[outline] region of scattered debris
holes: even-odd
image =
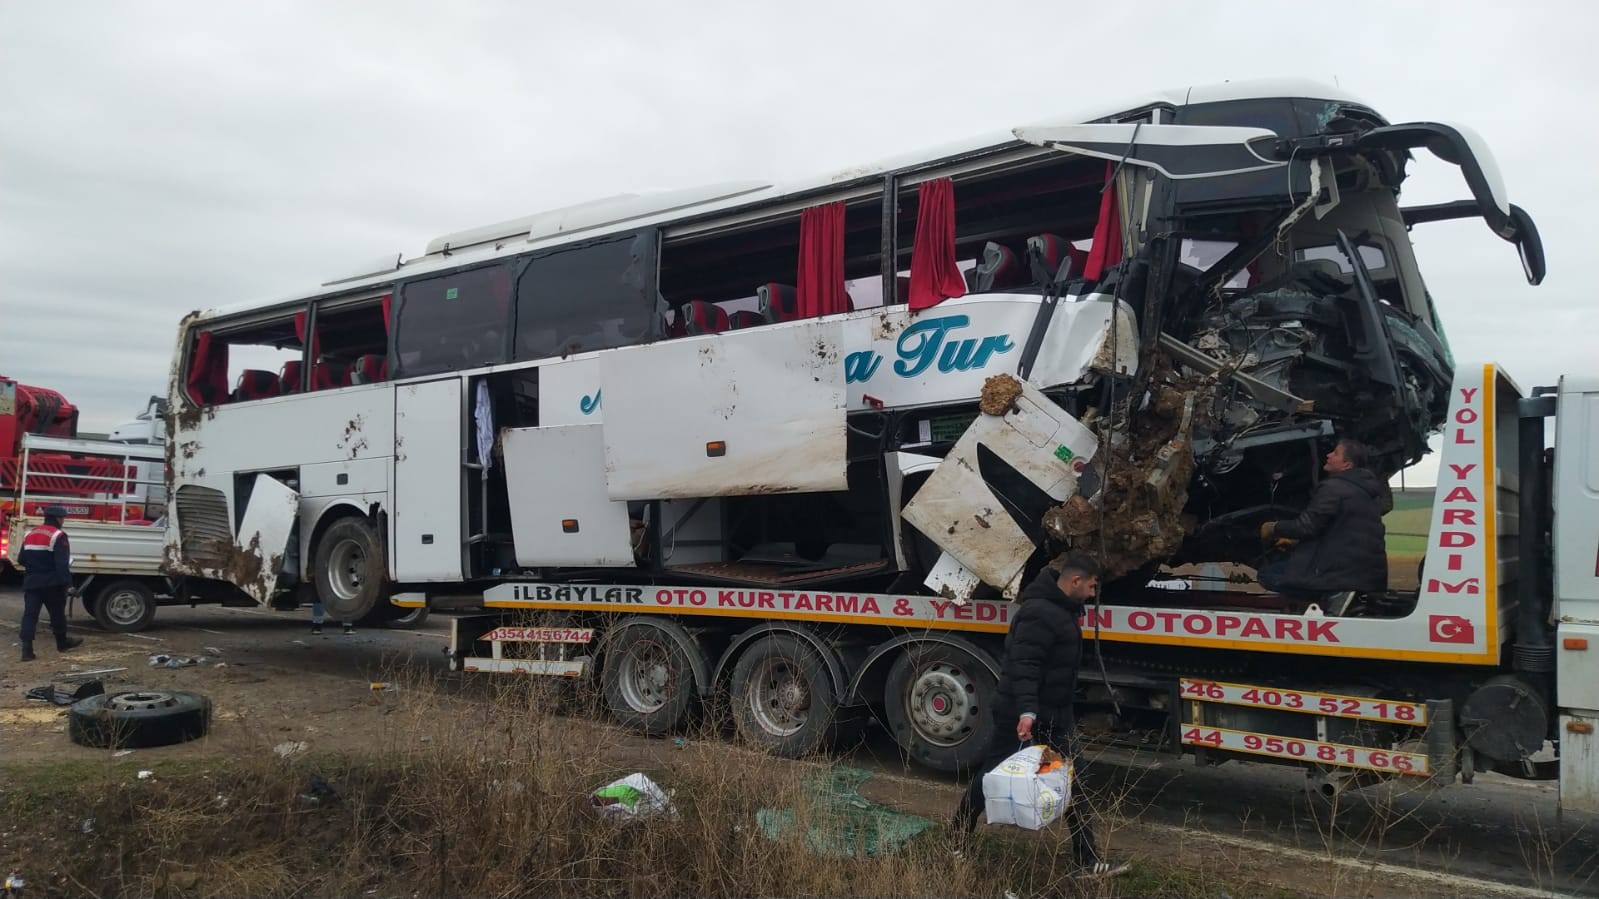
[[[306,751],[309,747],[305,741],[286,741],[274,747],[275,754],[282,758],[287,758],[293,755]]]
[[[372,682],[369,689],[374,692],[398,692],[399,688],[398,685],[391,682]]]
[[[26,885],[24,878],[19,873],[13,872],[6,876],[4,883],[4,893],[9,896],[19,895]]]
[[[152,779],[154,771],[150,770],[140,770],[137,774],[137,779],[141,781]]]
[[[128,749],[124,749],[113,752],[113,758],[120,758],[132,754],[134,750]]]
[[[897,851],[932,825],[929,819],[896,811],[869,801],[859,795],[858,787],[872,775],[864,769],[842,767],[824,771],[812,778],[807,785],[808,800],[804,838],[806,849],[813,854],[825,857],[879,856]],[[756,822],[769,839],[777,840],[792,836],[799,828],[801,818],[794,809],[763,809],[757,811]]]
[[[1075,496],[1046,512],[1042,522],[1047,533],[1068,548],[1104,552],[1105,578],[1109,582],[1175,554],[1197,522],[1184,512],[1194,465],[1193,434],[1208,423],[1217,385],[1214,376],[1179,375],[1164,358],[1156,365],[1147,390],[1132,403],[1122,400],[1111,415],[1097,417],[1093,422],[1103,448],[1094,468],[1103,466],[1104,476],[1091,497]]]
[[[70,673],[53,675],[54,679],[70,682],[80,682],[106,675],[127,671],[127,667],[95,669],[88,671],[78,671],[74,669]]]
[[[676,737],[673,742],[675,747],[679,749],[684,749],[687,745],[686,739],[681,737]]]
[[[219,647],[207,646],[202,649],[211,655],[218,656],[224,654],[223,650]]]
[[[615,820],[629,820],[663,814],[675,818],[676,812],[666,793],[649,778],[641,773],[635,773],[592,792],[590,799],[591,806],[603,816]]]
[[[83,834],[94,834],[95,818],[85,818],[80,825],[80,829]]]
[[[46,702],[59,706],[71,706],[79,700],[106,693],[102,681],[95,680],[83,684],[70,693],[56,688],[53,684],[39,686],[25,691],[25,698],[31,701]]]
[[[333,799],[337,796],[337,790],[328,782],[318,775],[312,773],[305,790],[298,797],[303,804],[314,806]]]
[[[984,414],[995,416],[1003,416],[1014,408],[1016,400],[1023,394],[1022,384],[1012,375],[1002,373],[990,377],[986,380],[980,394],[980,411]]]
[[[174,669],[193,666],[207,662],[208,658],[204,656],[192,657],[173,656],[162,654],[149,656],[149,666],[154,667],[163,667]]]

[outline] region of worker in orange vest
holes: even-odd
[[[66,532],[61,528],[67,511],[60,506],[50,506],[43,511],[44,523],[26,532],[18,558],[25,570],[23,585],[25,605],[21,625],[20,639],[22,648],[21,661],[34,661],[33,642],[41,609],[47,610],[58,650],[64,652],[82,644],[81,638],[68,637],[66,607],[68,595],[76,592],[72,585],[70,545]]]

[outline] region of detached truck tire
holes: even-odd
[[[69,736],[74,743],[97,748],[145,748],[175,744],[198,738],[206,733],[210,724],[211,704],[207,697],[190,691],[122,691],[89,697],[74,704],[69,711]]]

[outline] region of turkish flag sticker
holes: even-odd
[[[1468,618],[1452,615],[1432,615],[1429,619],[1429,640],[1434,643],[1470,644],[1475,642],[1475,631],[1473,622]]]

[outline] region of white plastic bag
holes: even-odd
[[[1039,773],[1046,747],[1041,744],[1019,750],[982,777],[988,824],[1008,824],[1034,830],[1041,829],[1059,818],[1070,799],[1073,774],[1071,761],[1067,759],[1061,766],[1045,773]]]
[[[641,773],[635,773],[594,791],[590,798],[591,804],[602,816],[616,820],[641,818],[663,813],[669,816],[675,816],[675,810],[665,792],[649,778]]]

